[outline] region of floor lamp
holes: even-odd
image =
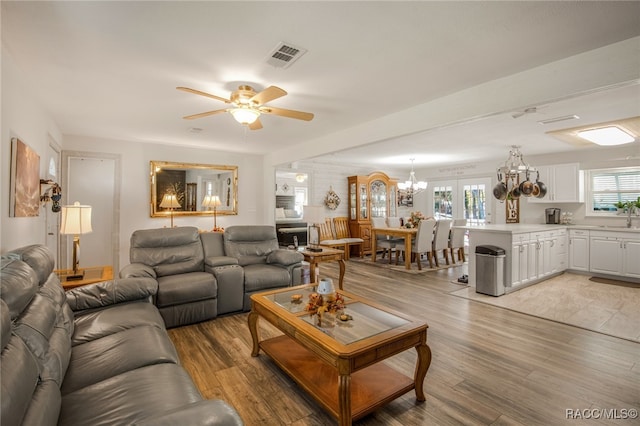
[[[168,193],[164,195],[159,207],[168,209],[170,210],[171,228],[174,228],[173,221],[173,213],[174,209],[182,207],[179,203],[175,194],[170,194]]]
[[[222,203],[217,195],[205,195],[202,201],[202,207],[213,208],[213,230],[216,231],[218,230],[218,224],[216,220],[217,215],[216,210]]]
[[[80,280],[84,278],[84,271],[78,271],[79,261],[79,235],[92,232],[91,219],[91,206],[86,205],[82,205],[78,202],[74,202],[74,205],[62,206],[61,228],[59,233],[67,235],[74,235],[73,244],[72,274],[67,276],[65,280]]]
[[[319,245],[319,229],[318,225],[323,219],[323,206],[313,206],[305,205],[303,208],[303,219],[308,223],[307,250],[314,252],[320,252],[323,250]]]

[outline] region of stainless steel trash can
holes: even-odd
[[[505,259],[506,255],[505,250],[499,247],[490,245],[482,245],[476,247],[475,254],[476,266],[475,264],[476,276],[476,292],[493,296],[499,296],[505,294],[504,277]]]

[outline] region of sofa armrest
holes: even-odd
[[[228,426],[235,425],[242,426],[244,423],[238,414],[235,409],[222,400],[204,400],[171,410],[159,412],[155,415],[135,423],[135,426],[172,426],[181,424],[199,426],[212,426],[221,425]]]
[[[205,259],[205,266],[208,266],[212,268],[219,267],[219,266],[238,265],[238,259],[233,257],[227,256],[210,256]]]
[[[276,249],[269,253],[266,259],[266,263],[287,266],[302,262],[304,260],[304,256],[300,253],[296,251],[284,249]]]
[[[156,279],[157,277],[155,270],[151,267],[147,265],[140,263],[134,263],[125,266],[120,270],[119,275],[120,278],[145,277]]]
[[[146,299],[150,300],[157,292],[158,285],[156,280],[151,278],[125,278],[108,281],[105,281],[72,289],[66,292],[67,301],[69,305],[74,312],[82,311],[90,309],[94,309],[116,304],[142,300]]]

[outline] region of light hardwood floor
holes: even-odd
[[[428,342],[434,356],[424,384],[427,401],[418,404],[412,391],[354,424],[359,425],[500,425],[613,424],[640,425],[640,420],[567,419],[567,410],[614,409],[620,414],[622,409],[640,409],[640,344],[454,296],[449,293],[461,288],[452,282],[462,273],[459,267],[422,274],[399,273],[348,261],[344,288],[426,321],[429,325]],[[169,331],[186,368],[206,398],[223,398],[235,406],[247,425],[328,425],[336,423],[263,354],[256,358],[251,357],[251,340],[247,325],[247,314],[238,314]],[[415,351],[408,351],[391,359],[389,365],[412,376],[416,357]],[[321,275],[337,280],[338,272],[337,264],[322,264]],[[280,333],[263,320],[260,324],[263,338]]]

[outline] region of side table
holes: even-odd
[[[84,273],[84,278],[81,280],[73,280],[67,281],[67,277],[72,274],[72,269],[56,270],[53,272],[58,276],[65,291],[74,288],[90,284],[113,279],[113,270],[112,266],[100,266],[96,267],[81,268]]]
[[[343,291],[343,282],[345,271],[344,251],[337,249],[323,247],[321,252],[315,252],[304,249],[299,252],[303,255],[305,261],[309,262],[310,266],[310,274],[312,281],[315,279],[317,271],[319,267],[318,263],[333,261],[338,261],[340,269],[339,282],[339,289]]]

